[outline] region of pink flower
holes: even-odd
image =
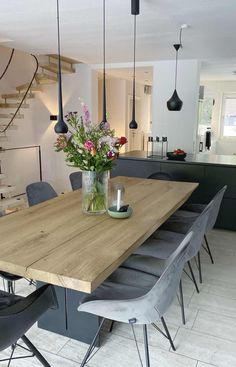
[[[90,114],[88,108],[86,104],[83,104],[83,113],[85,122],[89,122],[90,120]]]
[[[84,148],[89,151],[91,151],[94,147],[95,149],[94,143],[92,141],[88,140],[84,143]]]
[[[116,154],[112,151],[108,151],[107,153],[107,157],[110,159],[112,159],[115,155]]]

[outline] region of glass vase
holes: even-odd
[[[108,185],[109,171],[100,172],[90,171],[82,171],[82,209],[84,213],[94,215],[104,214],[107,210],[108,196]]]

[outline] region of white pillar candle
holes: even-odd
[[[118,189],[117,192],[117,211],[121,210],[120,209],[121,203],[121,189]]]

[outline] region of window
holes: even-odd
[[[222,124],[222,135],[225,137],[236,137],[236,95],[234,96],[225,96],[223,101],[223,105]]]

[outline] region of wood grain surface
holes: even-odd
[[[0,270],[6,271],[37,280],[89,293],[95,289],[139,246],[174,212],[186,201],[199,184],[191,183],[153,180],[127,177],[117,177],[110,180],[110,184],[114,182],[124,183],[126,201],[133,209],[133,215],[127,219],[113,219],[106,214],[99,216],[84,215],[81,211],[81,190],[70,192],[48,201],[30,208],[25,209],[0,219]]]

